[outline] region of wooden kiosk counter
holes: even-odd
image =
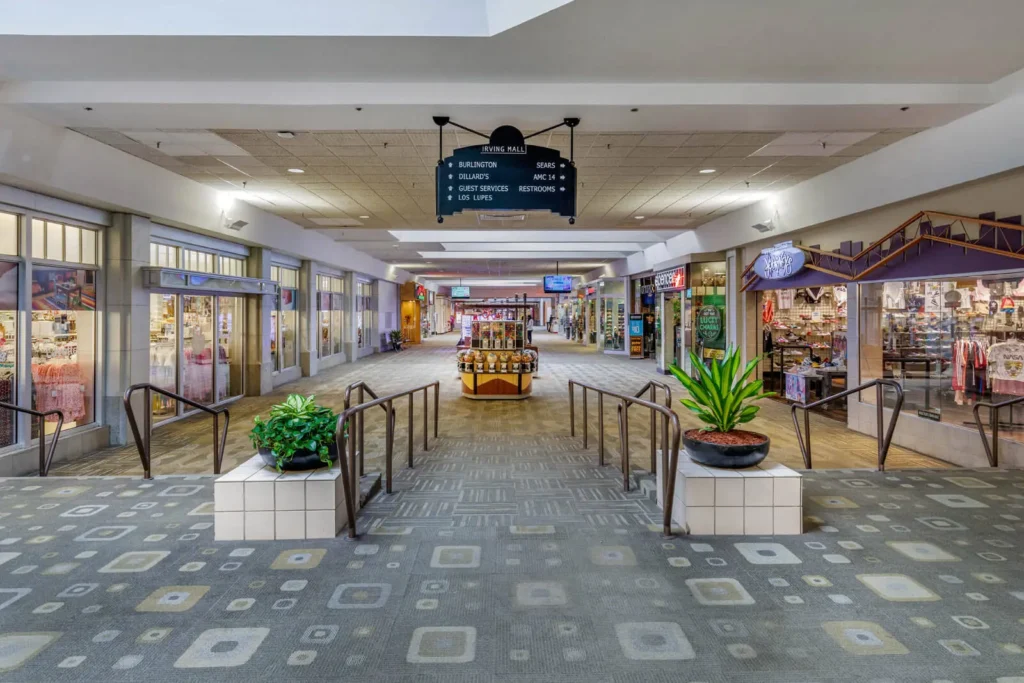
[[[531,394],[533,375],[537,367],[537,351],[526,348],[523,321],[473,321],[469,348],[464,348],[458,352],[458,364],[461,380],[463,397],[474,399],[525,399]]]

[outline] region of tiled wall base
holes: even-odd
[[[299,472],[280,472],[265,466],[261,457],[257,455],[216,480],[214,487],[215,507],[215,540],[281,540],[334,538],[348,522],[340,467]]]
[[[696,535],[790,535],[802,533],[802,475],[784,465],[769,463],[746,469],[725,469],[703,466],[692,461],[685,453],[681,451],[676,479],[672,517],[673,523]],[[661,494],[662,474],[659,469],[657,481],[658,505],[664,507]]]

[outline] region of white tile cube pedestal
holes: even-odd
[[[740,469],[728,469],[709,467],[695,463],[681,450],[676,478],[672,516],[673,523],[695,535],[793,535],[802,533],[802,475],[786,466],[775,463],[763,463],[755,467]],[[659,452],[657,480],[658,505],[663,509],[661,460]]]
[[[265,465],[261,457],[257,455],[216,480],[214,485],[215,519],[215,539],[219,541],[256,540],[294,540],[334,538],[348,522],[341,471],[337,466],[302,472],[279,472]]]

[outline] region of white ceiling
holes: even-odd
[[[438,130],[369,130],[287,131],[233,130],[116,130],[88,128],[79,132],[343,242],[354,242],[361,251],[391,263],[443,263],[446,271],[473,273],[468,263],[498,263],[504,270],[534,270],[534,262],[606,263],[638,251],[682,230],[689,229],[912,135],[916,131],[783,133],[779,132],[664,132],[580,133],[575,136],[574,151],[578,169],[578,221],[570,227],[566,218],[537,212],[520,214],[522,221],[484,221],[477,212],[447,217],[440,227],[435,218],[435,171],[438,154]],[[455,147],[480,143],[478,135],[446,127],[442,153],[447,156]],[[570,141],[564,128],[532,138],[531,143],[557,148],[568,158]]]
[[[625,3],[621,0],[585,0],[573,2],[493,37],[463,38],[374,37],[318,38],[47,36],[4,36],[0,42],[0,80],[304,80],[484,82],[710,82],[989,83],[1024,65],[1024,44],[1018,33],[1024,22],[1024,4],[1018,0],[786,0],[648,0]]]

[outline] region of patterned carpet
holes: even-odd
[[[495,440],[449,438],[419,460],[415,472],[399,469],[395,496],[375,499],[361,512],[358,542],[213,542],[210,477],[0,480],[0,681],[293,681],[314,680],[577,683],[915,681],[1024,681],[1024,574],[1020,541],[1024,523],[1024,472],[958,470],[887,473],[836,470],[808,473],[805,486],[808,533],[796,538],[664,538],[650,527],[657,511],[639,492],[622,493],[615,468],[600,468],[566,438],[525,439],[514,453]]]

